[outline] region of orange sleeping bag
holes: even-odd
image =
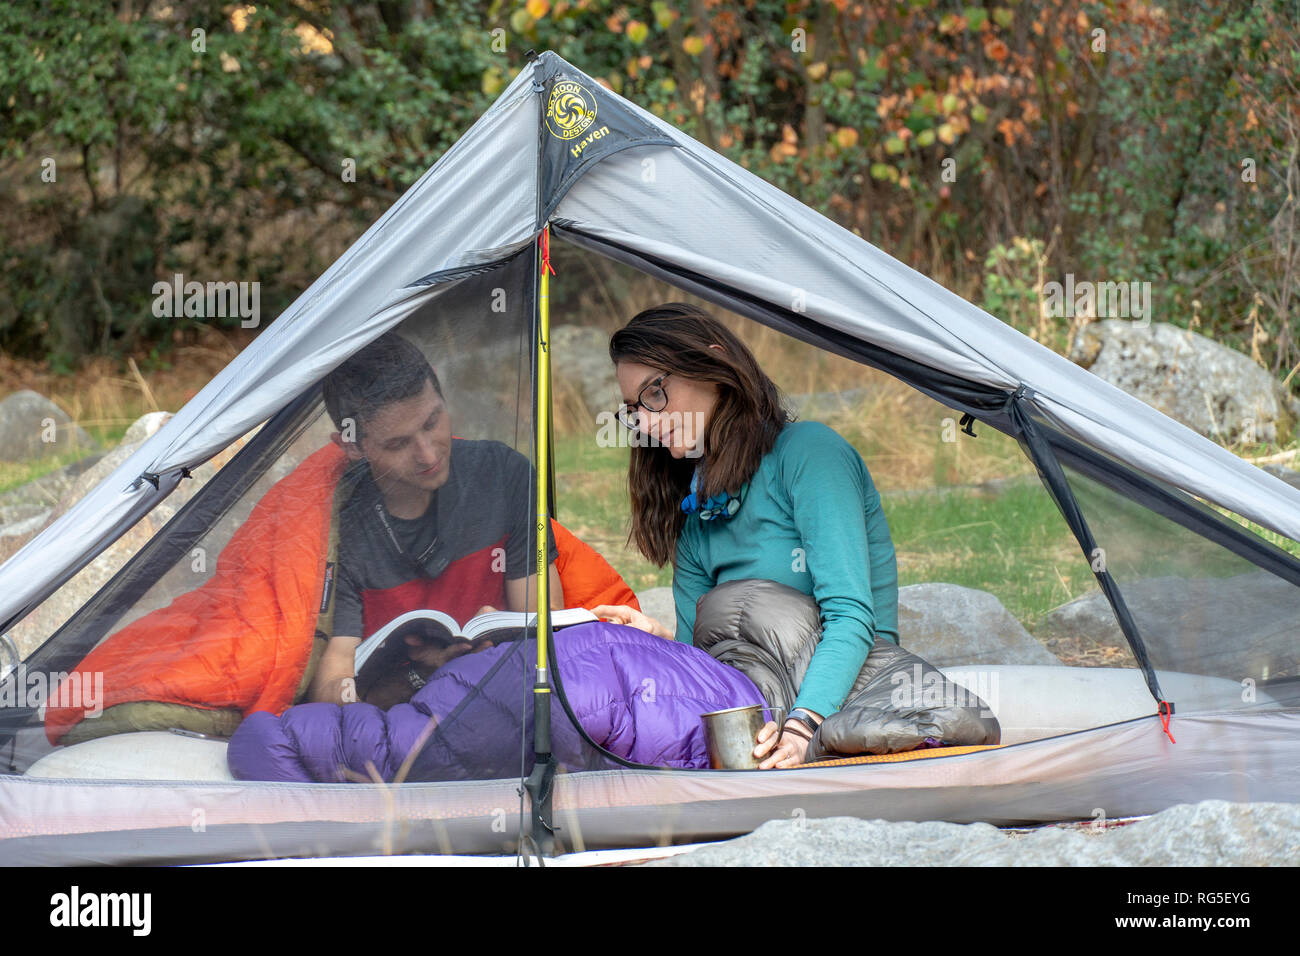
[[[147,701],[207,711],[268,711],[278,715],[294,702],[311,657],[321,603],[335,489],[348,461],[332,443],[315,452],[265,494],[220,554],[212,577],[202,585],[127,626],[93,649],[78,667],[81,682],[103,673],[102,708]],[[633,592],[601,555],[552,520],[558,553],[556,564],[568,608],[624,603],[640,609]],[[81,707],[54,707],[55,695],[44,719],[48,739],[56,744],[87,715]]]

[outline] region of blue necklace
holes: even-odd
[[[740,491],[739,495],[733,496],[724,491],[711,497],[701,505],[697,497],[699,487],[701,469],[698,465],[691,479],[690,492],[681,503],[681,510],[687,514],[698,513],[701,519],[705,521],[721,518],[728,519],[735,515],[742,503],[747,481]]]

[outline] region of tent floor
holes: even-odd
[[[1171,741],[1153,716],[1041,740],[928,759],[759,772],[694,770],[620,770],[561,774],[554,789],[554,818],[564,851],[672,845],[719,840],[749,832],[767,820],[842,816],[899,821],[987,822],[999,826],[1091,819],[1099,808],[1110,818],[1150,814],[1174,805],[1216,799],[1234,802],[1300,802],[1300,708],[1174,715]],[[213,862],[291,857],[372,856],[378,854],[510,854],[516,850],[520,802],[516,780],[401,785],[102,781],[0,776],[0,864]]]

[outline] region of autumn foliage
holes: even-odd
[[[301,0],[263,5],[79,1],[41,20],[6,6],[0,17],[0,340],[8,350],[67,356],[137,348],[176,332],[150,323],[145,302],[151,278],[175,271],[263,281],[265,308],[288,301],[438,157],[524,66],[527,49],[553,49],[590,74],[886,250],[1059,348],[1064,342],[1021,318],[1006,290],[1025,292],[1064,274],[1153,283],[1156,320],[1195,326],[1249,350],[1281,378],[1300,361],[1295,329],[1300,247],[1294,236],[1300,130],[1300,26],[1285,4],[1052,0],[958,4],[944,0],[657,1],[647,5],[580,0],[475,3],[409,0],[358,5]],[[58,159],[60,188],[42,186],[40,158]],[[194,30],[204,30],[206,50],[193,51]],[[354,164],[351,182],[339,175],[346,159]]]

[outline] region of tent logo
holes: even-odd
[[[596,103],[594,97],[578,83],[570,80],[556,82],[550,95],[546,117],[547,125],[552,135],[564,140],[573,139],[581,135],[594,123],[596,116]]]

